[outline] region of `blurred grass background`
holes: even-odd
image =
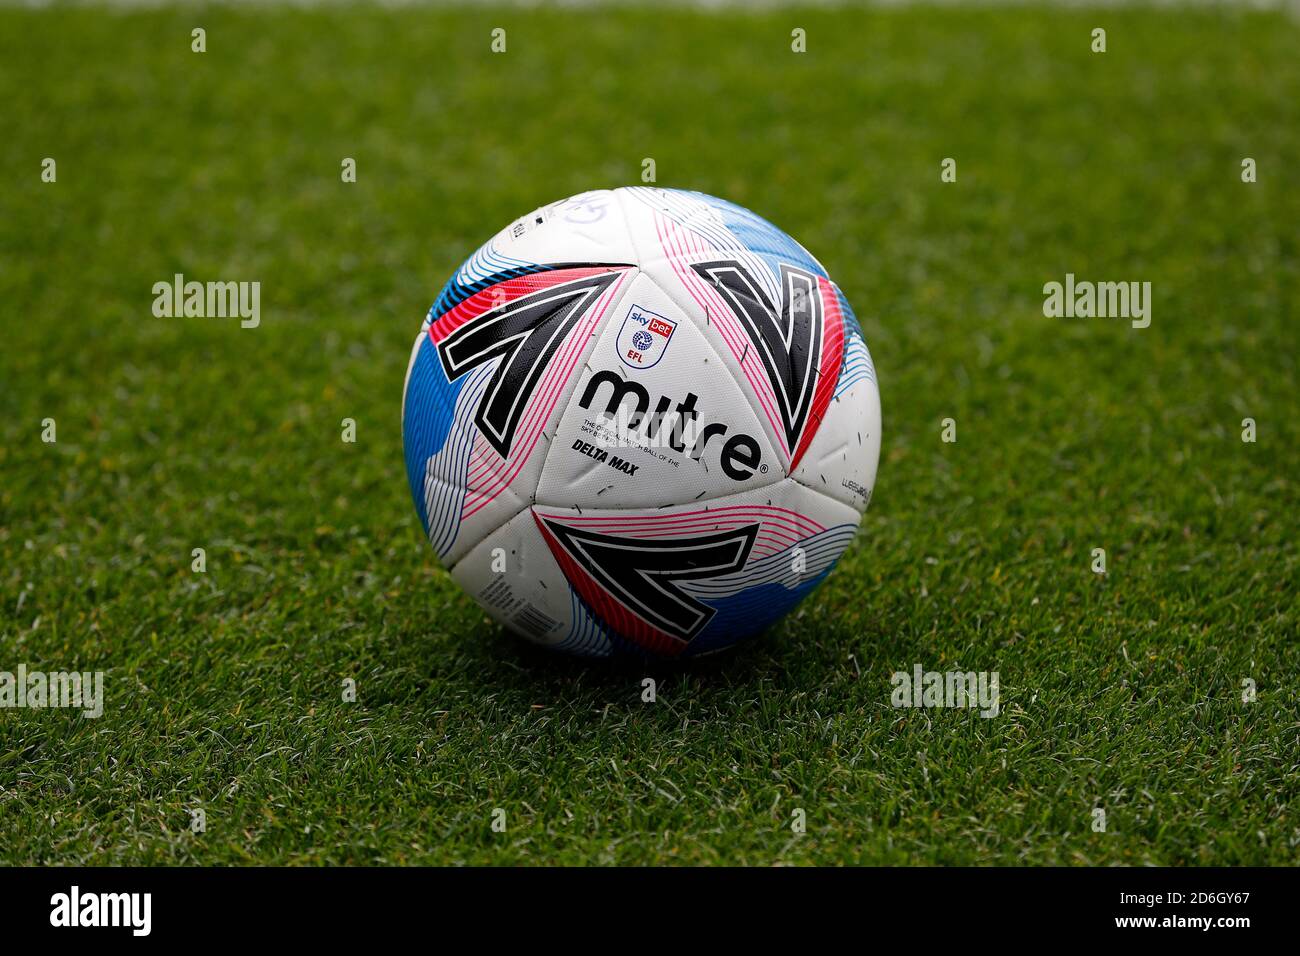
[[[1292,863],[1298,846],[1296,331],[1300,28],[1284,15],[1238,10],[941,9],[728,11],[189,7],[0,10],[0,668],[106,670],[107,713],[98,721],[61,711],[0,711],[0,861],[7,863]],[[598,667],[549,658],[498,631],[437,567],[409,501],[401,455],[400,394],[410,341],[442,281],[482,240],[527,209],[581,190],[639,182],[643,157],[655,158],[659,185],[701,189],[754,208],[810,247],[854,302],[880,373],[886,435],[875,499],[858,540],[825,586],[767,640],[687,671]],[[1000,671],[1003,715],[891,709],[889,674],[914,666]],[[1082,279],[1153,282],[1153,324],[1043,318],[1041,286],[1070,272]],[[262,327],[241,331],[236,320],[153,318],[151,285],[184,276],[262,282]],[[658,704],[640,703],[644,674],[660,679]],[[1109,574],[1090,572],[1091,548],[1107,549]],[[957,419],[958,443],[939,442],[942,418]],[[193,547],[207,548],[208,573],[190,573]],[[357,159],[358,183],[340,183],[342,158]],[[1242,157],[1258,161],[1259,182],[1241,183]],[[206,810],[207,833],[188,832],[192,807]],[[1095,26],[1108,29],[1108,52],[1089,52]],[[58,183],[40,182],[42,158],[57,159]],[[942,158],[957,159],[958,182],[940,183]],[[340,443],[342,418],[357,420],[357,444]],[[1240,442],[1242,418],[1258,421],[1258,443]],[[489,52],[493,28],[507,29],[507,53]],[[807,54],[790,53],[793,28],[807,30]],[[40,442],[45,417],[57,419],[58,444]],[[207,30],[207,53],[190,52],[192,28]],[[807,834],[790,833],[793,808],[806,809]],[[494,807],[507,810],[507,833],[488,829]],[[358,703],[340,701],[345,677],[358,681]],[[1106,808],[1108,832],[1091,832],[1093,808]],[[1242,704],[1242,679],[1257,681],[1258,701]]]

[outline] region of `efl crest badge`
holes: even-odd
[[[676,322],[634,304],[625,318],[616,340],[616,344],[624,364],[636,369],[651,368],[660,361],[676,328]]]

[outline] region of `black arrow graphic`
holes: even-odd
[[[759,527],[757,523],[731,530],[698,536],[652,539],[610,535],[568,526],[544,517],[545,525],[574,560],[618,600],[659,629],[686,642],[702,630],[716,611],[677,587],[679,582],[720,576],[742,569],[753,547]]]
[[[479,365],[500,358],[500,362],[488,384],[475,415],[475,423],[484,437],[502,457],[508,456],[516,430],[531,397],[551,358],[587,309],[627,267],[617,267],[620,271],[605,272],[552,286],[488,311],[459,327],[438,344],[438,351],[448,381],[453,381]]]
[[[782,298],[781,309],[777,310],[752,274],[738,261],[722,260],[691,265],[694,271],[713,285],[742,324],[755,347],[776,394],[788,446],[793,453],[805,425],[812,405],[821,350],[824,316],[817,275],[786,264],[781,265]]]

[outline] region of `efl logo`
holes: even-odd
[[[625,319],[616,340],[620,356],[624,364],[636,369],[651,368],[660,361],[675,330],[677,323],[634,304]]]

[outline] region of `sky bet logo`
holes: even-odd
[[[69,893],[58,893],[51,897],[50,925],[54,927],[72,928],[81,927],[130,927],[134,936],[148,936],[151,931],[151,893],[82,893],[77,885],[73,885]]]
[[[660,361],[676,328],[676,322],[634,304],[625,318],[616,340],[616,346],[624,364],[635,369],[651,368]]]

